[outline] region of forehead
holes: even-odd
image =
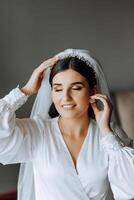
[[[75,82],[80,81],[86,84],[87,84],[87,82],[84,76],[83,76],[79,73],[74,70],[70,69],[57,73],[53,78],[52,84],[53,82],[53,84],[57,83],[61,83],[62,84]]]

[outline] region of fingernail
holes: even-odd
[[[90,103],[94,103],[95,101],[95,99],[90,99]]]
[[[55,56],[55,59],[58,60],[59,59],[58,56]]]

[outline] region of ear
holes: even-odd
[[[90,95],[93,95],[97,93],[97,86],[96,84],[90,92]]]

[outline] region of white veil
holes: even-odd
[[[112,103],[112,100],[110,96],[108,85],[102,68],[99,62],[92,56],[88,50],[80,49],[67,49],[57,54],[60,60],[69,57],[77,57],[85,62],[94,69],[96,75],[97,83],[97,92],[100,93],[107,95],[111,101]],[[50,69],[47,69],[44,76],[41,86],[38,92],[32,109],[31,116],[32,117],[36,115],[39,115],[42,119],[46,119],[51,117],[48,115],[49,108],[52,103],[51,94],[51,88],[49,83],[49,79]],[[34,174],[32,162],[27,163],[21,164],[20,169],[18,184],[18,200],[33,200],[35,199],[34,188],[34,179],[33,172]],[[125,145],[128,145],[131,141],[123,131],[118,131],[116,130],[115,132],[120,138]],[[116,122],[115,114],[114,113],[114,109],[113,111],[111,121]]]

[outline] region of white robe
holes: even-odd
[[[60,131],[58,123],[58,117],[52,119],[42,120],[39,116],[35,116],[33,119],[27,118],[20,119],[16,118],[15,111],[17,109],[26,102],[27,97],[17,88],[0,100],[0,163],[4,164],[21,163],[27,162],[32,163],[34,178],[35,200],[106,200],[111,199],[108,193],[110,187],[111,187],[115,200],[130,200],[134,199],[134,149],[126,146],[120,141],[118,137],[114,135],[114,132],[103,137],[99,129],[95,120],[91,118],[91,122],[88,128],[87,134],[81,148],[80,152],[78,156],[76,168],[75,167],[70,153]],[[22,184],[28,184],[28,182]],[[27,200],[26,198],[22,200]],[[30,192],[28,187],[28,191]]]

